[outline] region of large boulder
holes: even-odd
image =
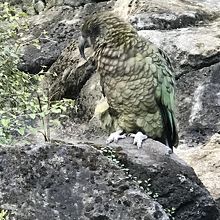
[[[0,170],[1,180],[0,189],[1,193],[0,200],[0,208],[8,211],[10,220],[53,219],[90,219],[97,220],[106,219],[110,220],[129,219],[167,220],[172,217],[181,220],[217,220],[219,215],[218,209],[214,201],[194,172],[192,168],[173,154],[169,154],[169,149],[163,145],[152,140],[148,140],[141,149],[137,149],[131,142],[130,138],[108,147],[104,144],[102,139],[92,137],[93,141],[84,138],[79,133],[80,139],[68,144],[61,143],[32,145],[16,146],[10,147],[0,146]]]

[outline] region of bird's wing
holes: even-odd
[[[167,143],[171,148],[178,145],[178,138],[176,121],[175,116],[175,86],[173,72],[173,68],[169,59],[167,55],[161,49],[157,49],[158,51],[155,55],[155,62],[153,58],[153,62],[157,65],[157,70],[155,74],[156,83],[156,87],[155,94],[156,100],[160,108],[163,120],[163,122],[165,129],[165,135],[167,139]]]
[[[169,147],[178,146],[178,138],[176,121],[175,116],[175,87],[173,73],[173,69],[170,61],[167,55],[162,50],[158,48],[150,42],[145,40],[142,37],[141,43],[141,47],[142,53],[149,61],[149,56],[152,60],[151,65],[155,67],[156,71],[153,72],[155,83],[154,82],[155,88],[155,98],[158,105],[160,109],[163,121],[164,129],[164,142],[166,142]]]

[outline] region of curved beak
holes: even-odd
[[[81,57],[85,59],[86,60],[87,60],[85,56],[84,50],[88,43],[87,38],[85,38],[81,36],[81,38],[79,40],[79,47],[78,45]]]

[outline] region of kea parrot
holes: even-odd
[[[105,117],[102,117],[102,121],[111,133],[106,143],[109,143],[125,137],[129,133],[134,139],[134,143],[140,148],[143,142],[148,136],[163,143],[172,149],[178,145],[178,134],[175,113],[175,86],[172,67],[169,59],[165,53],[151,42],[138,35],[138,32],[127,22],[121,19],[112,12],[99,12],[86,18],[81,29],[81,37],[79,43],[79,50],[82,57],[86,59],[84,51],[85,47],[92,47],[94,54],[93,58],[100,76],[100,83],[104,97],[106,97],[107,106],[104,113]]]

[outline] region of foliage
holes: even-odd
[[[7,216],[8,213],[6,212],[8,211],[2,210],[0,212],[0,220],[5,220]]]
[[[167,214],[171,220],[172,220],[176,219],[174,217],[176,209],[173,207],[169,208],[166,208],[164,209]]]
[[[41,83],[44,77],[40,74],[36,75],[30,75],[18,70],[17,65],[19,61],[19,49],[21,45],[22,31],[27,28],[27,24],[25,21],[25,14],[22,12],[17,12],[15,8],[11,7],[8,3],[0,3],[0,79],[0,143],[10,143],[19,137],[27,135],[32,131],[36,131],[38,124],[35,122],[40,120],[43,128],[43,133],[45,140],[49,141],[50,137],[49,126],[50,128],[52,122],[57,124],[59,121],[55,120],[51,120],[51,116],[58,115],[62,117],[68,107],[72,107],[75,103],[71,100],[64,100],[54,103],[50,103],[49,98],[49,90],[46,95],[41,87]]]

